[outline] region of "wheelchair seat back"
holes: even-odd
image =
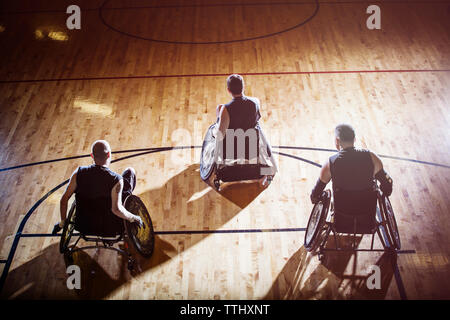
[[[86,236],[114,237],[124,233],[124,225],[123,220],[115,215],[111,211],[111,198],[107,197],[97,197],[95,198],[83,197],[76,193],[76,205],[75,228],[77,230],[82,234]]]
[[[355,191],[345,190],[335,190],[333,194],[334,200],[334,223],[336,232],[343,233],[348,233],[369,234],[373,233],[374,228],[376,224],[377,196],[377,192],[371,189],[369,190],[359,190]]]
[[[240,129],[234,130],[227,129],[225,137],[221,142],[222,146],[220,157],[223,161],[223,165],[231,164],[229,165],[242,164],[255,164],[259,163],[259,131],[257,127],[244,130]]]
[[[218,157],[217,165],[217,177],[223,181],[238,181],[258,179],[263,177],[261,167],[270,167],[267,165],[260,162],[260,137],[259,126],[252,128],[245,131],[240,129],[228,131],[225,137],[221,142],[222,146],[219,145],[219,150],[222,150]]]

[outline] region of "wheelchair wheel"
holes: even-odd
[[[308,223],[305,234],[304,245],[307,251],[312,251],[316,248],[319,241],[319,235],[323,228],[328,212],[330,204],[331,194],[330,190],[326,190],[325,195],[322,200],[315,204],[312,210]]]
[[[60,241],[60,253],[66,253],[67,250],[75,227],[76,208],[76,204],[74,200],[69,211],[69,213],[64,225]]]
[[[385,210],[384,211],[383,198],[381,192],[378,192],[378,202],[376,214],[376,221],[377,219],[379,234],[380,232],[382,239],[380,240],[384,241],[384,245],[386,249],[392,250],[395,248],[390,231],[388,227],[388,221]]]
[[[389,231],[390,239],[391,237],[391,242],[395,249],[400,250],[401,248],[401,244],[400,237],[396,221],[392,207],[392,206],[388,197],[382,194],[381,199],[381,203],[387,223],[387,227]]]
[[[209,127],[205,136],[202,147],[200,162],[200,175],[203,181],[208,180],[214,170],[215,166],[215,153],[216,141],[214,135],[213,137],[213,132],[217,125],[216,123]]]
[[[153,226],[150,216],[144,204],[140,198],[134,195],[129,195],[125,201],[125,208],[132,213],[140,216],[143,222],[144,226],[140,228],[137,224],[126,221],[125,224],[128,236],[136,249],[141,255],[147,258],[151,256],[153,252],[155,240]]]

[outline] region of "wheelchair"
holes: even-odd
[[[96,213],[98,212],[94,209],[88,212],[77,206],[76,199],[72,204],[70,210],[62,231],[60,242],[60,252],[67,258],[69,262],[73,262],[72,256],[74,252],[86,249],[96,249],[101,248],[114,250],[128,259],[128,268],[130,271],[134,269],[135,261],[132,257],[128,249],[128,245],[125,239],[127,237],[139,253],[145,258],[149,258],[153,254],[155,240],[153,226],[150,216],[144,204],[139,197],[133,195],[129,195],[124,202],[124,207],[132,213],[141,217],[144,225],[140,228],[136,223],[131,223],[113,215],[109,212],[99,211],[97,215],[90,215],[91,212]],[[95,242],[95,245],[80,247],[76,247],[80,239],[82,239],[87,242]],[[122,241],[125,249],[117,248],[113,245]],[[72,245],[71,240],[75,236],[79,236]],[[93,217],[100,218],[93,222]]]
[[[382,193],[378,185],[373,190],[353,191],[336,190],[333,195],[333,200],[331,191],[327,190],[323,193],[320,201],[313,207],[305,233],[304,244],[306,250],[313,253],[318,253],[319,260],[322,261],[324,257],[324,253],[328,251],[369,251],[394,252],[401,249],[401,244],[400,237],[391,203],[388,197]],[[356,235],[372,235],[371,244],[370,249],[361,249],[356,246]],[[343,248],[339,246],[338,240],[343,234],[353,235],[353,239],[351,248]],[[374,249],[374,243],[375,233],[381,242],[383,249]],[[327,248],[327,241],[332,233],[333,234],[335,247]]]
[[[277,165],[273,156],[270,145],[264,135],[259,125],[245,132],[244,139],[245,146],[242,155],[237,153],[240,147],[238,144],[243,142],[237,136],[229,137],[227,134],[223,140],[217,143],[215,133],[218,128],[218,123],[214,123],[207,130],[202,146],[200,162],[200,175],[203,181],[208,181],[212,178],[214,186],[219,192],[221,182],[230,182],[256,180],[260,179],[266,176],[269,185],[277,171]],[[249,131],[255,133],[256,144],[253,143],[251,135],[246,135]],[[227,153],[227,146],[232,151]]]

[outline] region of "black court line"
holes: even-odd
[[[174,150],[201,148],[201,146],[177,146],[175,147],[155,147],[135,149],[116,151],[112,151],[112,154],[116,154],[138,152],[142,152],[144,153],[157,151],[155,152]],[[18,165],[4,168],[0,168],[0,172],[13,170],[27,167],[63,161],[77,159],[81,158],[90,157],[90,155],[82,155],[78,156],[71,156],[63,158],[54,159],[35,162]],[[402,157],[393,156],[385,155],[379,155],[380,157],[385,158],[404,161],[421,164],[446,168],[450,169],[450,165],[448,165],[419,160]],[[311,151],[334,152],[338,151],[334,149],[307,147],[285,146],[272,146],[272,148],[281,149],[304,150]],[[315,166],[320,166],[320,165],[309,160],[291,155],[284,154],[279,152],[273,152],[281,155],[293,158],[309,163]],[[137,155],[132,155],[129,157],[134,157]]]
[[[160,39],[145,37],[130,33],[119,29],[113,26],[107,22],[103,16],[103,10],[106,5],[111,0],[105,0],[101,6],[98,11],[100,20],[102,24],[111,30],[116,32],[124,36],[140,40],[144,40],[153,42],[170,44],[183,45],[202,45],[225,44],[243,42],[263,39],[279,35],[296,29],[303,26],[312,20],[316,16],[319,11],[320,5],[318,0],[314,0],[315,8],[313,13],[308,17],[306,19],[299,22],[295,25],[279,31],[252,37],[237,39],[217,41],[177,41]]]
[[[265,233],[288,232],[302,232],[306,231],[306,228],[278,228],[270,229],[244,229],[212,230],[190,230],[168,231],[155,231],[155,234],[162,235],[185,234],[191,235],[192,234],[218,234],[241,233]]]
[[[407,300],[406,290],[405,290],[403,281],[401,277],[397,262],[396,261],[392,261],[392,265],[394,273],[394,275],[399,292],[399,294],[402,300]]]
[[[406,161],[415,163],[428,165],[441,167],[446,168],[450,168],[450,165],[448,165],[437,163],[419,160],[408,158],[403,157],[393,156],[378,154],[379,157],[384,158]],[[304,147],[284,146],[273,146],[273,148],[286,149],[304,150],[315,151],[336,152],[338,151],[335,149],[316,148],[310,147]],[[1,173],[1,168],[0,171]]]
[[[106,7],[102,10],[130,10],[143,9],[176,8],[199,7],[209,7],[232,6],[265,6],[288,5],[310,5],[315,4],[315,2],[309,1],[298,1],[294,2],[265,2],[243,3],[233,3],[199,4],[163,5],[133,6],[111,7]],[[319,1],[319,5],[333,5],[356,4],[380,4],[382,5],[399,4],[450,4],[449,0],[421,0],[417,1],[409,0],[391,0],[387,1],[377,0],[364,0],[360,1]],[[42,10],[34,10],[8,11],[0,12],[0,15],[27,14],[54,13],[66,13],[66,9],[44,9]],[[93,8],[84,8],[80,6],[81,12],[89,12],[98,11],[101,7]]]
[[[27,83],[52,82],[69,81],[87,81],[110,80],[123,80],[146,79],[184,78],[207,77],[228,77],[231,73],[207,73],[203,74],[175,74],[153,75],[116,76],[86,77],[64,78],[50,78],[32,79],[10,80],[0,80],[0,84]],[[435,73],[450,72],[450,69],[383,69],[378,70],[336,70],[314,71],[290,71],[268,72],[232,72],[237,73],[243,76],[272,76],[295,75],[312,75],[335,74],[360,74],[383,73]]]
[[[304,228],[275,228],[253,229],[229,229],[207,230],[179,230],[157,231],[153,231],[157,235],[175,235],[184,234],[188,235],[195,234],[219,234],[242,233],[267,233],[290,232],[305,232],[307,228],[303,227]],[[61,233],[56,234],[46,233],[22,233],[20,237],[25,238],[53,237],[61,237]],[[417,253],[415,249],[405,249],[396,251],[397,254],[415,254]],[[74,233],[73,236],[79,236],[79,233]]]
[[[201,146],[181,146],[177,147],[158,147],[146,148],[115,151],[110,152],[113,154],[117,154],[137,152],[144,152],[141,154],[146,154],[150,152],[156,151],[158,152],[162,151],[175,150],[190,149],[197,148],[201,148]],[[84,154],[86,155],[73,156],[62,158],[47,160],[24,164],[3,168],[0,169],[0,172],[4,171],[8,171],[17,169],[27,167],[50,163],[63,161],[83,158],[90,157],[90,154]],[[128,157],[134,157],[137,155],[132,155]],[[128,158],[126,157],[120,159],[123,160]],[[113,159],[112,163],[115,161]]]
[[[175,235],[184,234],[188,235],[199,234],[219,234],[242,233],[266,233],[289,232],[302,232],[306,231],[306,228],[269,228],[259,229],[229,229],[207,230],[178,230],[156,231],[153,232],[157,235]],[[49,237],[59,237],[62,235],[59,233],[55,235],[50,233],[27,233],[19,235],[24,238]],[[80,234],[72,234],[76,236]]]
[[[280,152],[273,151],[273,153],[277,154],[291,158],[303,161],[320,168],[321,166],[321,165],[312,161],[296,156]]]

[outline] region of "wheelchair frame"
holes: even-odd
[[[134,202],[143,210],[143,214],[147,217],[141,217],[148,224],[151,241],[150,247],[144,248],[137,243],[138,239],[132,234],[132,224],[127,221],[124,221],[124,230],[116,236],[110,237],[91,235],[86,235],[82,233],[74,234],[75,229],[76,201],[73,202],[62,231],[60,243],[60,252],[71,262],[73,262],[73,253],[79,251],[87,249],[98,249],[100,248],[113,250],[127,258],[128,265],[127,266],[130,271],[134,269],[135,261],[132,257],[128,249],[128,244],[125,240],[126,235],[127,236],[141,255],[147,258],[152,255],[154,247],[154,232],[152,222],[147,210],[138,196],[131,195],[126,198],[124,203],[126,208]],[[76,247],[80,239],[82,239],[87,242],[95,242],[95,245],[91,245],[80,247]],[[125,250],[118,248],[113,245],[122,241],[124,241]],[[71,239],[74,235],[78,236],[77,240],[71,245],[70,244]]]
[[[305,233],[305,247],[307,251],[314,252],[318,248],[318,257],[321,262],[323,260],[325,252],[336,251],[354,252],[365,251],[383,252],[387,251],[391,251],[395,252],[401,248],[400,238],[397,227],[394,214],[389,199],[377,188],[377,197],[376,222],[371,233],[365,233],[357,232],[356,227],[356,218],[353,219],[354,223],[353,229],[354,233],[341,232],[337,232],[334,223],[334,211],[331,192],[330,190],[326,190],[321,200],[314,206],[309,219],[307,229]],[[365,248],[361,249],[356,246],[356,235],[365,235],[372,234],[371,245],[369,249]],[[345,234],[353,234],[352,248],[343,248],[339,246],[338,237]],[[316,211],[321,206],[322,206],[317,224],[312,231],[313,233],[310,241],[308,238],[309,233]],[[384,249],[374,249],[374,244],[375,234],[377,234]],[[335,244],[334,248],[326,248],[327,241],[332,232]],[[319,235],[323,235],[323,239],[318,239]]]
[[[221,182],[250,181],[257,180],[265,176],[267,176],[268,184],[270,184],[276,172],[276,165],[271,152],[270,146],[265,137],[259,125],[256,128],[258,133],[257,162],[256,164],[234,164],[230,165],[226,164],[217,164],[218,155],[215,149],[216,147],[216,139],[213,134],[213,131],[218,124],[214,123],[207,130],[202,146],[200,162],[200,175],[202,180],[206,181],[210,180],[211,176],[214,175],[213,182],[214,186],[219,192],[220,188]],[[260,146],[261,140],[267,148],[268,157],[269,157],[272,164],[275,169],[273,175],[261,175],[259,177],[255,177],[239,179],[224,178],[224,172],[229,168],[236,168],[237,170],[245,168],[250,168],[255,169],[264,167],[268,168],[273,167],[261,163],[260,158],[260,153],[261,151]]]

